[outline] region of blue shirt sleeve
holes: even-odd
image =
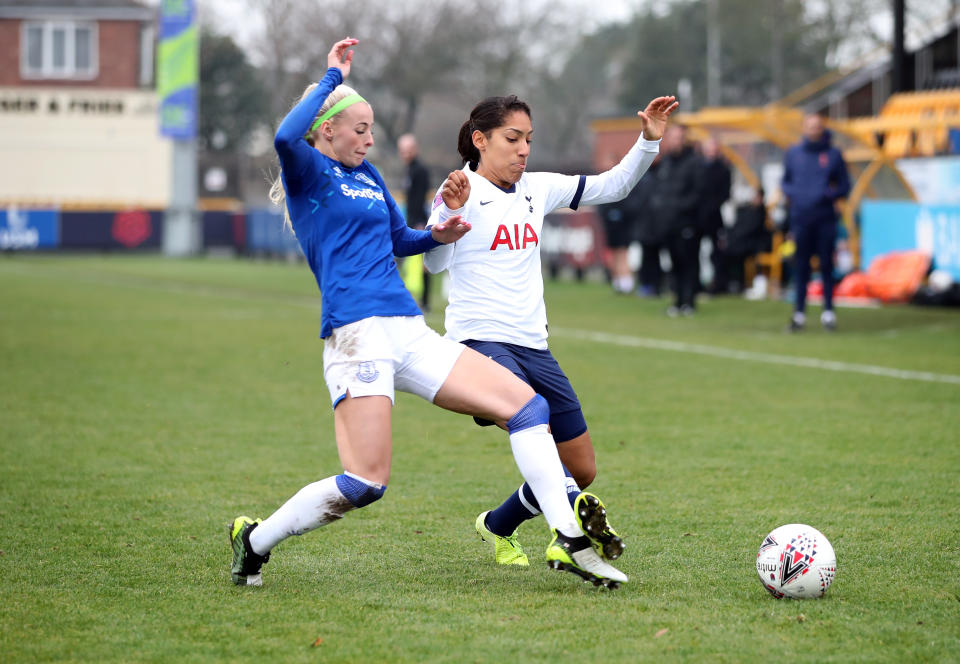
[[[433,239],[431,231],[411,229],[407,225],[399,208],[378,171],[371,165],[370,170],[378,184],[384,193],[386,203],[390,217],[390,229],[394,255],[400,257],[423,253],[443,243],[441,243]]]
[[[310,178],[316,176],[313,162],[315,149],[308,144],[305,137],[325,99],[343,80],[341,71],[337,68],[329,68],[317,86],[287,114],[279,126],[275,137],[274,146],[278,155],[285,184],[291,194],[302,191]]]

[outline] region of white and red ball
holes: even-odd
[[[756,567],[761,583],[776,598],[815,598],[823,596],[835,578],[836,572],[836,556],[832,545],[820,531],[806,524],[788,524],[775,529],[764,540],[757,554]]]

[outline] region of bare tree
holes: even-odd
[[[347,35],[361,39],[350,82],[375,104],[378,128],[390,144],[401,134],[413,130],[426,97],[441,94],[468,106],[486,95],[534,90],[545,72],[562,64],[578,26],[546,3],[518,3],[507,0],[477,0],[467,3],[457,0],[309,0],[248,0],[250,10],[260,15],[264,28],[252,45],[267,72],[273,115],[280,118],[306,85],[322,76],[330,43]]]

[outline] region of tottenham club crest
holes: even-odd
[[[357,371],[357,377],[361,382],[371,383],[379,377],[379,372],[376,367],[375,362],[371,361],[364,361],[359,364]]]

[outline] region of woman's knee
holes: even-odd
[[[595,462],[590,461],[574,468],[567,467],[574,479],[581,490],[585,489],[591,485],[596,478],[597,470]]]
[[[545,398],[538,394],[534,393],[532,397],[517,410],[506,422],[506,428],[510,433],[535,426],[549,423],[550,415],[550,410],[549,405]]]
[[[597,474],[597,469],[594,450],[589,432],[584,433],[570,440],[558,444],[558,451],[560,459],[580,488],[584,489],[594,482]]]

